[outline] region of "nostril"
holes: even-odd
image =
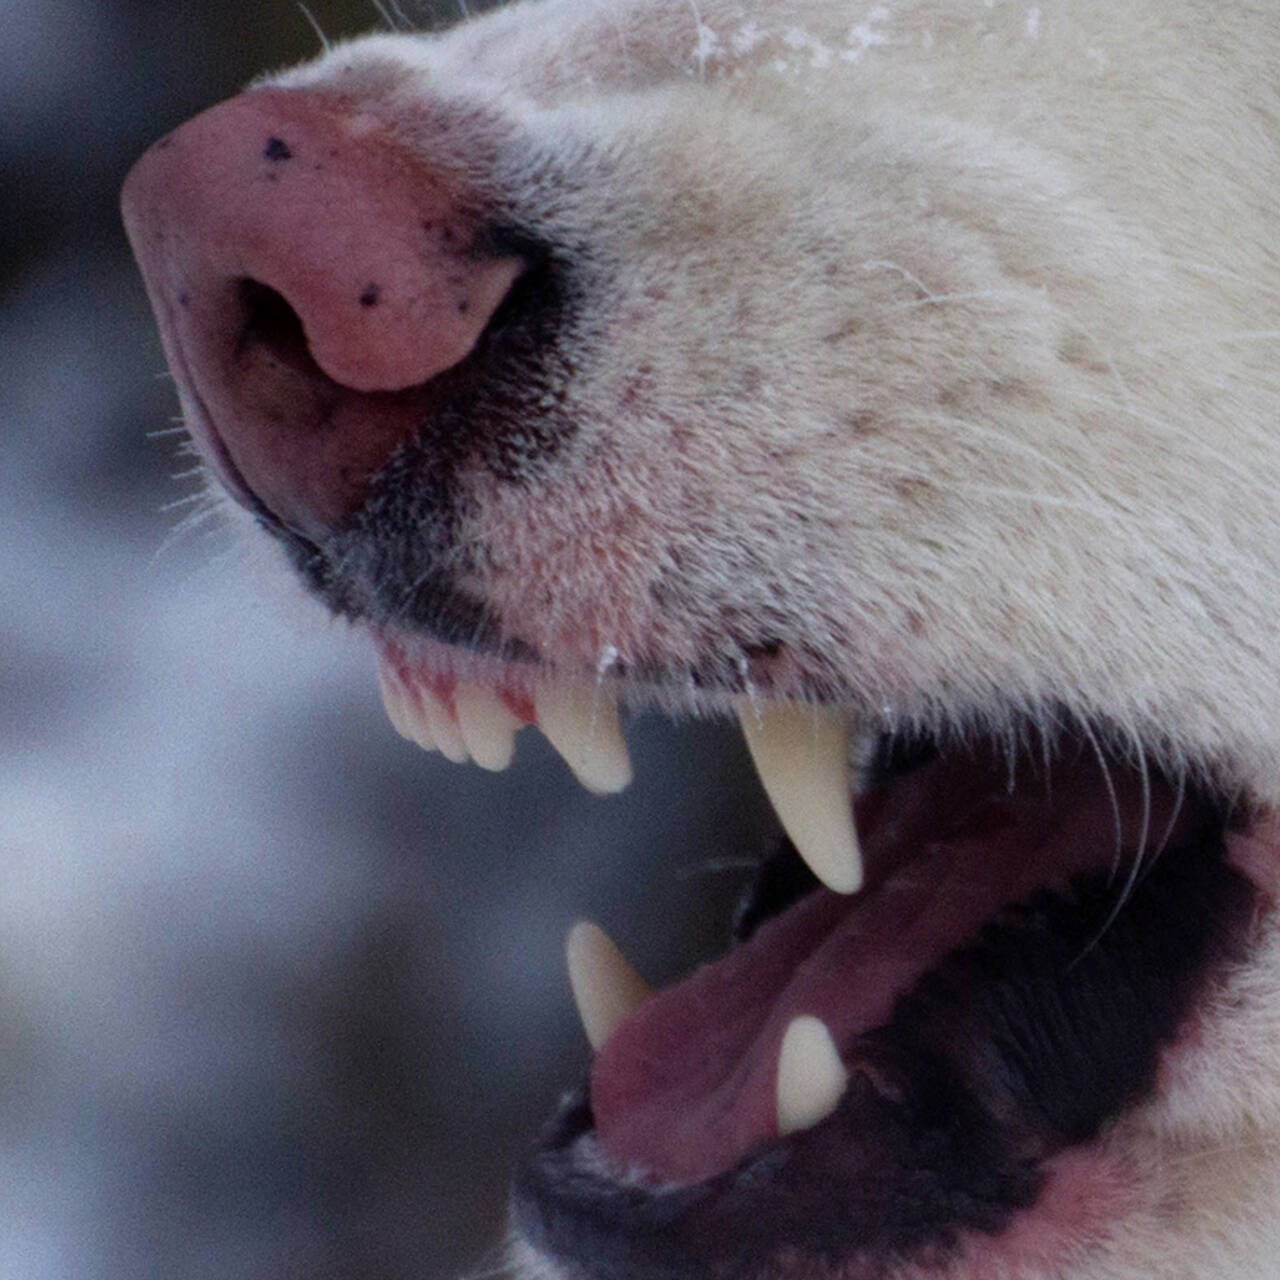
[[[126,182],[124,212],[196,440],[235,493],[245,490],[289,526],[318,536],[353,514],[397,447],[421,430],[440,378],[469,358],[531,264],[519,248],[494,242],[474,196],[454,168],[406,150],[389,128],[339,98],[303,90],[255,90],[196,117],[143,157]]]
[[[312,376],[325,377],[311,355],[301,318],[283,295],[269,286],[250,278],[241,278],[235,286],[242,322],[239,327],[235,348],[237,358],[243,357],[251,348],[259,348],[281,365],[289,369]]]

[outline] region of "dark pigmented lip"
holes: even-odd
[[[515,1221],[526,1241],[555,1259],[592,1258],[592,1275],[636,1277],[725,1275],[746,1278],[768,1273],[770,1261],[782,1253],[832,1263],[860,1251],[900,1253],[952,1239],[959,1229],[998,1232],[1018,1209],[1033,1206],[1045,1176],[1032,1162],[1018,1161],[987,1174],[979,1194],[967,1196],[962,1219],[937,1232],[923,1207],[927,1190],[946,1195],[946,1152],[931,1150],[934,1170],[913,1170],[907,1157],[908,1129],[896,1104],[880,1095],[866,1074],[853,1075],[841,1112],[816,1128],[781,1141],[726,1172],[691,1186],[657,1188],[617,1175],[600,1155],[589,1099],[581,1092],[565,1101],[518,1172],[513,1197]],[[964,1114],[970,1139],[979,1145],[969,1156],[996,1155],[991,1129],[961,1095],[945,1099],[956,1115]],[[841,1195],[840,1172],[849,1170],[849,1155],[861,1166],[848,1181],[860,1184],[861,1195]]]

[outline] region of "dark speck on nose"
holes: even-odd
[[[291,159],[294,154],[285,141],[277,137],[272,137],[267,140],[263,153],[265,159],[272,162],[281,162]]]
[[[369,283],[364,289],[360,296],[359,301],[361,306],[368,308],[376,306],[380,299],[380,286],[375,283]]]

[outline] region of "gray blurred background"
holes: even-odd
[[[295,0],[0,0],[0,983],[0,1276],[4,1280],[407,1279],[481,1276],[499,1261],[508,1168],[588,1058],[563,977],[561,936],[576,915],[601,919],[652,979],[667,982],[721,944],[744,872],[730,864],[760,852],[764,808],[735,735],[724,727],[633,721],[628,727],[638,782],[624,798],[589,798],[539,739],[523,734],[514,769],[499,777],[449,765],[398,740],[380,710],[367,646],[302,598],[268,546],[244,542],[218,519],[184,529],[200,486],[171,429],[177,404],[115,211],[119,183],[135,155],[182,119],[234,92],[253,74],[314,55],[319,37]],[[381,14],[370,0],[309,0],[309,14],[330,39],[408,19],[437,26],[445,12],[420,3]]]

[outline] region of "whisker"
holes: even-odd
[[[1280,330],[1240,330],[1182,340],[1170,343],[1146,345],[1136,348],[1139,353],[1147,356],[1158,354],[1210,348],[1242,343],[1280,341]]]
[[[161,514],[165,514],[205,502],[215,505],[220,505],[220,498],[203,488],[198,491],[173,500],[160,506],[159,510]]]
[[[924,298],[884,306],[876,309],[873,313],[877,315],[894,314],[930,306],[973,301],[993,300],[1001,298],[1020,296],[1021,291],[1012,289],[994,289],[947,294],[929,294]]]
[[[297,6],[317,37],[323,53],[328,54],[333,47],[314,15],[303,0],[296,0]]]
[[[164,538],[151,557],[153,567],[173,551],[178,544],[198,531],[211,534],[222,529],[221,525],[211,529],[205,527],[222,514],[222,503],[216,496],[205,493],[193,497],[206,499],[205,505],[196,507],[174,526]],[[180,505],[176,503],[169,506],[174,507]]]
[[[940,301],[939,295],[934,294],[916,275],[901,265],[890,260],[882,260],[878,259],[865,261],[861,264],[864,272],[871,272],[879,270],[889,270],[895,272],[919,290],[927,301]]]
[[[1018,438],[989,425],[969,419],[941,413],[912,414],[912,421],[932,424],[966,432],[971,436],[988,443],[996,443],[1005,453],[1032,458],[1050,473],[1058,475],[1076,487],[1096,496],[1097,491],[1093,483],[1084,475],[1072,469],[1026,439]]]

